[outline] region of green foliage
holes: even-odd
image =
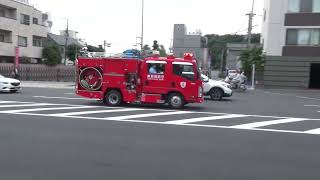
[[[242,64],[242,68],[245,73],[246,74],[250,75],[252,72],[252,65],[255,64],[256,66],[256,70],[258,71],[262,71],[265,61],[265,56],[263,53],[263,49],[261,48],[253,48],[253,49],[242,51],[240,56],[240,60]]]
[[[103,45],[99,45],[98,47],[90,45],[87,45],[88,51],[89,52],[104,52],[104,50],[102,46]]]
[[[51,45],[49,46],[44,48],[43,51],[43,57],[45,60],[44,62],[46,65],[53,66],[61,63],[61,59],[62,59],[59,47],[55,45]]]
[[[167,55],[165,47],[162,45],[160,45],[160,51],[159,49],[160,53],[161,58],[162,57],[166,57]]]
[[[144,45],[143,50],[150,50],[152,49],[148,46],[150,45],[145,44],[147,45]]]
[[[77,45],[73,44],[71,46],[70,44],[67,48],[67,54],[68,58],[72,61],[75,61],[77,53],[78,54],[80,54],[80,51],[81,47]]]
[[[159,45],[157,40],[154,40],[153,43],[153,47],[152,45],[153,49],[151,50],[159,50]]]
[[[212,65],[214,69],[219,69],[217,68],[221,67],[220,62],[222,57],[224,62],[223,66],[225,65],[225,61],[224,61],[226,57],[226,53],[227,43],[246,43],[246,35],[242,35],[230,34],[222,35],[213,34],[209,35],[205,35],[208,39],[208,46],[209,52],[211,56]],[[252,43],[260,43],[260,34],[253,34],[252,39]]]

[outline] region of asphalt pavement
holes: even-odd
[[[259,90],[242,93],[235,93],[234,97],[218,102],[208,100],[202,104],[192,104],[181,110],[173,110],[165,106],[127,105],[122,107],[112,108],[104,106],[100,101],[84,99],[74,95],[73,90],[66,88],[57,89],[49,88],[30,88],[24,87],[21,93],[14,94],[0,93],[0,100],[0,179],[9,180],[23,179],[28,180],[50,180],[63,179],[67,180],[146,179],[180,179],[187,180],[202,179],[207,180],[218,179],[271,180],[319,179],[320,158],[318,154],[320,147],[320,102],[319,91],[297,91]]]

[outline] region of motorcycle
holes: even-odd
[[[246,83],[247,79],[245,78],[241,80],[235,79],[236,78],[227,77],[225,80],[225,82],[230,84],[231,85],[231,89],[235,90],[239,90],[243,91],[243,92],[247,90],[247,86]]]

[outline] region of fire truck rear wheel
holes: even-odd
[[[184,99],[183,96],[177,93],[173,93],[168,96],[168,100],[169,106],[176,109],[180,109],[181,108],[186,104]]]
[[[105,97],[104,102],[109,106],[117,106],[121,105],[122,101],[122,96],[120,92],[116,90],[112,90],[108,92]]]

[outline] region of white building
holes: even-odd
[[[320,55],[320,0],[265,0],[264,16],[261,42],[264,46],[264,50],[268,56],[306,56],[319,57]]]
[[[19,55],[22,61],[30,62],[34,62],[42,58],[42,49],[46,42],[48,32],[49,32],[52,25],[49,15],[40,11],[29,5],[27,0],[16,1],[12,0],[0,0],[0,62],[13,62],[15,55],[15,48],[19,46]]]
[[[265,0],[262,36],[261,40],[266,54],[266,61],[264,69],[264,85],[270,87],[293,88],[313,88],[320,89],[320,15],[320,0]]]

